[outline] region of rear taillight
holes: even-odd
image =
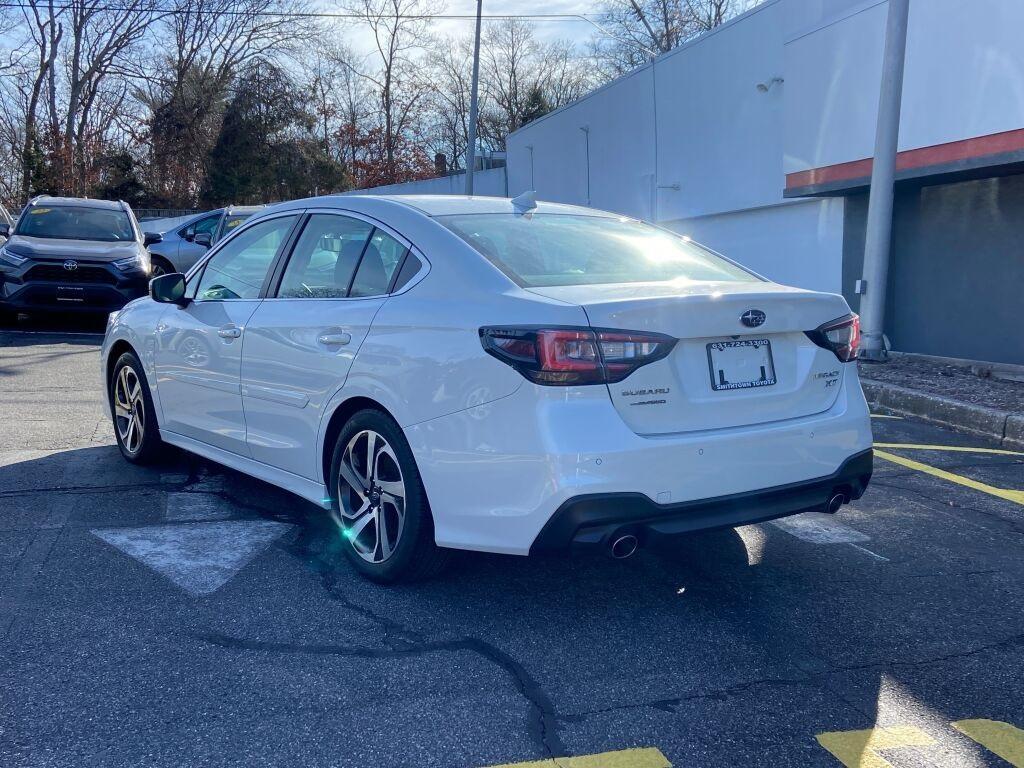
[[[858,315],[851,314],[824,324],[813,331],[806,332],[807,336],[817,345],[833,352],[841,362],[850,362],[856,359],[860,344],[860,320]]]
[[[672,350],[677,340],[665,335],[639,332],[567,328],[528,328],[489,327],[480,329],[481,342],[487,352],[514,368],[534,383],[555,386],[612,383],[623,380],[639,367],[663,358]]]

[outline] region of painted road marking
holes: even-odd
[[[568,757],[494,766],[489,768],[672,768],[672,765],[657,748],[635,748],[578,757]]]
[[[771,521],[771,525],[775,526],[800,539],[817,544],[834,544],[864,542],[870,541],[870,537],[835,520],[834,516],[823,513],[810,512]]]
[[[903,420],[903,417],[893,415],[877,414],[871,414],[871,418],[880,419]]]
[[[881,450],[875,449],[874,455],[887,461],[971,488],[1005,500],[1024,505],[1024,490],[1004,489],[989,485],[966,477]]]
[[[132,528],[95,529],[91,533],[164,576],[193,596],[210,594],[225,584],[253,559],[293,526],[273,521],[238,521],[161,525]]]
[[[912,726],[892,726],[894,727],[838,732],[829,732],[818,734],[816,738],[820,745],[834,756],[847,768],[893,768],[892,764],[877,753],[882,750],[930,746],[935,744],[935,740],[919,729]]]
[[[233,513],[231,505],[215,495],[195,492],[182,492],[180,493],[168,493],[166,498],[167,504],[165,517],[169,521],[205,521],[224,520],[230,518]]]
[[[854,543],[850,543],[850,546],[875,558],[882,561],[886,562],[890,562],[889,558],[887,558],[872,551],[859,545]]]
[[[1016,768],[1024,768],[1024,731],[1014,726],[1004,722],[982,719],[955,721],[952,726],[969,738],[978,743]]]
[[[976,453],[1000,455],[1017,456],[1024,457],[1024,452],[1013,451],[1011,450],[976,447],[960,446],[927,445],[911,444],[887,443],[881,443],[875,442],[874,447],[880,448],[934,451],[946,451]]]

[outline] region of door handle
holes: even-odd
[[[328,346],[340,346],[349,344],[351,340],[351,334],[344,332],[337,332],[333,333],[322,333],[317,338],[318,343]]]
[[[236,339],[240,337],[242,333],[242,330],[236,326],[227,326],[219,329],[217,332],[220,337],[226,339]]]

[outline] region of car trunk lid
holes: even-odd
[[[785,287],[762,281],[717,283],[676,282],[530,288],[535,293],[583,307],[593,328],[656,332],[680,339],[668,357],[643,366],[619,383],[607,385],[611,399],[625,422],[639,434],[653,435],[739,427],[807,416],[828,410],[839,395],[842,365],[834,353],[816,345],[804,333],[850,312],[842,296]]]

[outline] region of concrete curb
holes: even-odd
[[[903,415],[912,416],[965,432],[996,440],[1005,447],[1011,449],[1024,449],[1024,414],[1001,410],[975,405],[890,384],[862,378],[861,382],[866,398],[871,405]]]

